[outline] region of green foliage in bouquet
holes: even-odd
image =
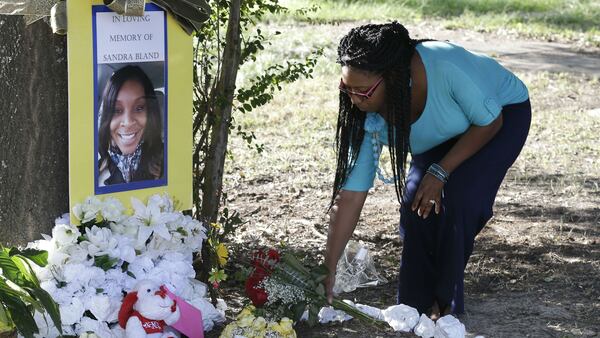
[[[308,306],[308,321],[309,326],[313,326],[318,323],[318,315],[321,308],[328,305],[327,301],[325,288],[323,282],[327,277],[329,273],[328,269],[323,263],[312,268],[308,268],[295,256],[289,253],[284,253],[281,258],[280,264],[276,265],[274,272],[275,276],[285,283],[295,285],[303,289],[307,297],[308,301],[299,303],[294,305],[295,315],[297,321]],[[389,327],[387,323],[371,317],[352,306],[336,298],[334,298],[331,304],[335,309],[341,310],[354,317],[366,323],[381,328]]]
[[[31,249],[20,250],[16,248],[4,248],[0,244],[0,333],[13,331],[15,329],[26,338],[33,337],[39,330],[33,316],[34,312],[47,313],[62,334],[59,308],[50,295],[40,287],[40,283],[32,268],[31,262],[43,268],[47,263],[47,252]]]
[[[256,307],[256,313],[268,319],[275,318],[288,317],[293,318],[296,322],[300,320],[304,313],[308,308],[308,324],[313,327],[318,321],[318,315],[321,308],[328,305],[326,293],[323,282],[330,273],[324,264],[308,267],[300,261],[297,257],[290,253],[279,254],[276,250],[271,249],[267,251],[260,250],[252,255],[251,264],[253,269],[245,284],[246,293]],[[367,315],[358,309],[338,299],[334,298],[330,305],[334,308],[343,311],[347,314],[368,324],[382,329],[388,327],[387,323]]]

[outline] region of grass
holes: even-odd
[[[270,18],[274,20],[290,20],[299,22],[334,23],[350,21],[381,21],[396,20],[411,24],[434,20],[451,29],[460,28],[517,35],[548,40],[560,39],[580,42],[585,45],[600,46],[600,2],[593,0],[530,0],[526,1],[508,0],[408,0],[401,1],[391,0],[369,0],[359,1],[351,0],[325,1],[303,0],[285,0],[281,2],[292,10],[287,15]],[[303,9],[319,8],[305,16]]]

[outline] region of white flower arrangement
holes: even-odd
[[[74,215],[82,224],[78,226],[70,224],[68,214],[58,219],[51,236],[43,235],[44,239],[32,243],[28,246],[48,251],[48,266],[35,270],[42,287],[51,294],[59,306],[64,334],[85,337],[124,337],[124,330],[119,327],[117,317],[125,293],[132,290],[137,280],[148,279],[167,286],[170,290],[202,311],[205,332],[211,330],[216,322],[224,322],[225,304],[221,299],[217,310],[206,298],[206,285],[194,279],[195,273],[192,263],[194,252],[199,252],[206,237],[206,228],[199,221],[174,210],[173,202],[167,195],[153,195],[146,204],[132,197],[133,214],[129,215],[120,201],[110,197],[103,200],[92,196],[73,208]],[[37,314],[35,318],[41,332],[36,337],[58,337],[58,330]]]

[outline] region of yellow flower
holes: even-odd
[[[233,322],[229,324],[225,327],[219,338],[233,338],[234,332],[234,330],[238,328],[238,325],[235,323],[237,322]]]
[[[238,319],[244,316],[253,315],[255,308],[253,305],[250,305],[246,307],[238,314]]]
[[[293,328],[293,322],[290,318],[285,317],[280,320],[279,325],[281,331],[277,331],[283,335],[287,336],[291,336],[295,337],[295,332]]]
[[[262,317],[256,317],[252,325],[252,329],[256,331],[260,332],[264,331],[267,325],[267,321]]]
[[[240,327],[249,327],[252,325],[255,318],[254,315],[250,314],[249,315],[243,316],[242,317],[237,319],[238,325]]]
[[[218,262],[221,267],[225,265],[227,263],[229,252],[228,254],[228,250],[226,247],[223,243],[220,243],[216,248],[217,258],[218,256]]]
[[[218,230],[222,228],[221,224],[216,222],[209,224],[214,228]]]

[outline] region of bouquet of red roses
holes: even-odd
[[[328,269],[323,265],[319,265],[313,268],[307,268],[300,260],[290,253],[285,253],[281,255],[274,248],[266,251],[261,250],[253,254],[251,264],[253,269],[245,284],[245,291],[258,311],[263,310],[263,316],[276,318],[289,317],[298,322],[308,307],[308,324],[312,326],[318,322],[318,314],[321,308],[328,305],[324,286],[322,283],[328,275]],[[335,309],[343,311],[351,316],[381,328],[388,327],[386,322],[373,318],[354,307],[344,302],[334,298],[332,305]]]

